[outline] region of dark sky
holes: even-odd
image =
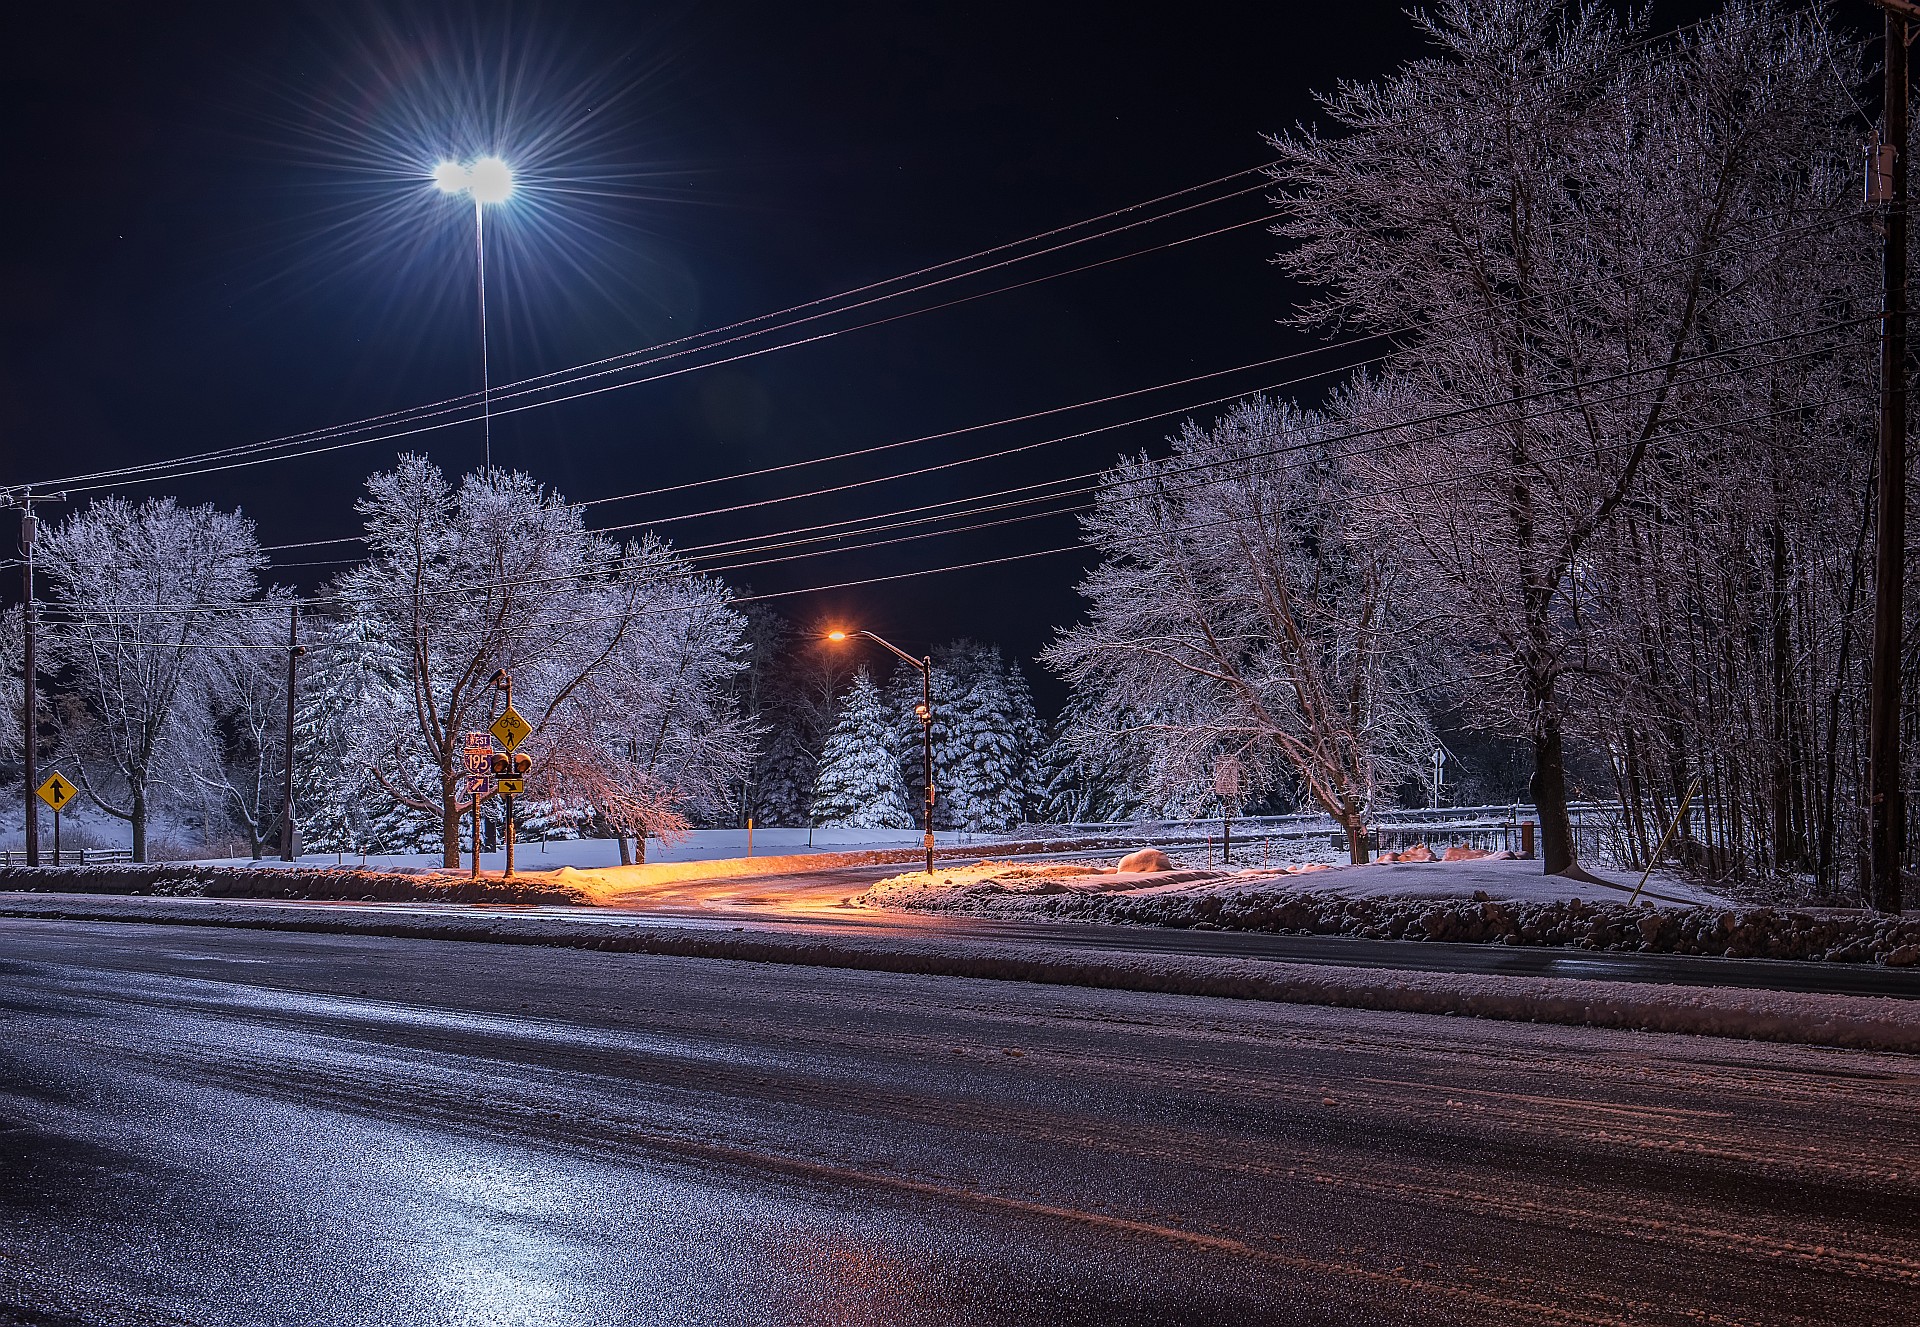
[[[527,189],[488,221],[491,379],[497,385],[763,314],[1046,230],[1260,164],[1263,133],[1312,115],[1311,90],[1382,73],[1420,48],[1398,3],[1161,6],[625,3],[504,7],[248,4],[15,6],[2,39],[6,205],[0,212],[0,425],[8,484],[258,442],[453,396],[479,386],[471,210],[433,194],[423,176],[439,155],[500,149],[522,169]],[[1273,241],[1258,226],[793,349],[494,420],[494,455],[581,500],[721,476],[1102,397],[1284,354],[1311,343],[1280,325],[1293,294],[1267,263]],[[840,615],[914,648],[963,635],[996,641],[1027,658],[1077,612],[1077,554],[775,601],[790,616]],[[469,425],[126,491],[243,507],[269,545],[350,535],[360,480],[410,446],[458,472],[479,464],[480,427]],[[1287,374],[1283,366],[889,454],[593,508],[594,524],[648,521],[932,464],[1262,386]],[[928,477],[659,527],[683,545],[747,537],[1087,471],[1165,436],[1165,420]],[[773,593],[1071,543],[1072,521],[1055,519],[735,571],[737,588]],[[1259,194],[803,330],[898,313],[1260,216]],[[350,547],[276,553],[281,582],[315,588]]]

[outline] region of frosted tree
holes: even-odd
[[[934,752],[937,824],[975,832],[1005,830],[1021,822],[1037,793],[1039,726],[1027,685],[996,647],[963,640],[937,651],[934,657]],[[917,674],[903,668],[894,674],[897,745],[912,796],[924,796],[919,722],[912,708],[920,699]]]
[[[580,795],[628,832],[676,832],[697,799],[711,797],[711,771],[736,765],[733,726],[713,727],[711,747],[700,748],[703,717],[717,713],[706,689],[723,684],[736,668],[737,615],[715,609],[725,592],[712,581],[690,577],[667,547],[650,539],[619,546],[587,529],[580,511],[523,474],[496,471],[468,476],[456,488],[424,457],[405,456],[394,470],[372,477],[358,509],[365,519],[370,560],[342,579],[341,591],[405,651],[404,703],[396,712],[374,714],[367,737],[373,776],[394,802],[439,817],[444,862],[457,866],[463,813],[471,809],[462,792],[464,734],[488,728],[501,701],[492,679],[502,669],[514,679],[516,706],[534,727],[526,746],[536,764],[534,796],[554,803]],[[659,750],[659,764],[618,759],[601,714],[581,710],[591,696],[671,711],[663,738],[631,733],[636,749]]]
[[[24,701],[24,627],[22,607],[10,606],[0,611],[0,750],[8,753],[8,762],[23,758],[24,752],[21,737]]]
[[[286,642],[279,636],[291,603],[285,593],[271,593],[236,627],[245,633],[227,642],[236,648],[214,651],[199,676],[195,710],[205,725],[193,744],[209,757],[189,764],[188,772],[208,802],[209,819],[222,819],[245,839],[250,856],[258,860],[267,844],[277,843],[284,810],[286,687]]]
[[[137,504],[107,497],[47,532],[40,557],[60,622],[45,633],[49,661],[66,672],[85,720],[74,739],[81,758],[75,772],[81,788],[101,810],[130,823],[135,861],[146,861],[150,816],[172,786],[160,773],[204,769],[219,756],[207,746],[204,707],[208,669],[221,650],[249,641],[256,622],[246,606],[258,596],[258,573],[264,564],[250,520],[207,506],[182,509],[173,499],[153,499]]]
[[[818,623],[797,627],[765,614],[771,625],[761,627],[770,642],[757,691],[758,717],[762,733],[750,786],[752,813],[761,825],[798,825],[808,823],[808,810],[820,754],[838,716],[839,702],[858,664],[853,652],[825,644],[827,626]]]
[[[892,742],[893,719],[880,691],[864,667],[858,671],[841,703],[838,719],[828,737],[820,759],[811,804],[812,823],[821,827],[911,829],[915,823],[903,786]]]
[[[1134,716],[1115,710],[1084,690],[1074,690],[1062,710],[1042,755],[1041,815],[1047,823],[1110,822],[1135,819],[1146,809],[1150,798],[1152,756],[1137,735],[1148,727]]]
[[[1324,442],[1328,421],[1288,405],[1257,397],[1234,408],[1208,429],[1187,423],[1166,460],[1127,460],[1106,475],[1093,511],[1082,519],[1085,540],[1103,556],[1080,588],[1091,604],[1085,622],[1062,634],[1044,656],[1079,692],[1114,711],[1138,718],[1128,734],[1154,749],[1156,784],[1166,797],[1197,790],[1201,806],[1213,801],[1214,771],[1224,756],[1259,774],[1283,764],[1315,802],[1348,832],[1352,860],[1364,862],[1366,817],[1432,747],[1396,601],[1401,578],[1393,548],[1361,541],[1342,522],[1353,496]]]
[[[1434,52],[1379,81],[1343,84],[1321,100],[1328,128],[1275,137],[1284,269],[1324,294],[1301,311],[1300,322],[1395,335],[1391,368],[1404,404],[1388,418],[1422,426],[1375,435],[1376,475],[1356,496],[1377,518],[1378,539],[1403,545],[1431,612],[1466,659],[1465,696],[1490,727],[1514,719],[1531,744],[1545,870],[1563,872],[1574,861],[1567,806],[1567,679],[1584,667],[1583,565],[1622,510],[1645,497],[1650,472],[1713,367],[1757,367],[1822,342],[1744,351],[1749,329],[1711,327],[1716,308],[1855,204],[1835,192],[1782,187],[1818,177],[1856,59],[1825,29],[1825,11],[1734,3],[1706,22],[1658,42],[1616,19],[1611,7],[1516,0],[1449,0],[1417,18]],[[1703,351],[1733,355],[1712,367],[1699,363]]]
[[[391,753],[371,735],[391,733],[402,724],[407,710],[406,658],[398,645],[357,605],[349,601],[338,618],[308,617],[302,624],[308,647],[300,667],[295,726],[296,820],[305,846],[314,851],[396,853],[419,852],[439,843],[439,817],[394,800],[372,776],[373,766]],[[429,792],[437,779],[431,766],[420,760],[409,769],[391,772],[408,787]]]
[[[715,578],[693,575],[665,544],[650,537],[626,545],[599,596],[609,617],[629,622],[629,629],[607,633],[594,662],[534,716],[537,730],[526,746],[536,770],[529,792],[556,810],[572,809],[580,818],[595,816],[623,841],[635,841],[643,860],[646,837],[676,838],[696,816],[710,822],[728,817],[752,757],[755,726],[740,710],[738,679],[746,657],[745,619],[729,605],[729,591]]]

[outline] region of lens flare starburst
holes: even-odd
[[[465,328],[458,305],[471,306],[472,220],[447,202],[471,200],[486,209],[487,293],[496,323],[496,368],[509,377],[558,362],[586,359],[675,332],[699,315],[698,296],[671,236],[689,201],[709,204],[687,163],[647,158],[648,146],[676,140],[659,93],[674,59],[669,40],[647,58],[610,46],[603,35],[543,17],[428,19],[358,11],[361,19],[309,35],[316,74],[297,85],[263,80],[262,103],[247,107],[245,118],[261,136],[262,177],[286,192],[288,224],[240,254],[247,276],[290,308],[313,308],[315,296],[381,351],[368,361],[395,378],[438,348],[439,329]],[[463,352],[449,331],[449,359]]]

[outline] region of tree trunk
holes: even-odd
[[[458,783],[449,776],[442,774],[443,868],[458,869],[461,864],[461,815],[458,796]]]
[[[143,786],[135,782],[131,790],[132,794],[129,819],[132,839],[132,860],[136,863],[147,863],[147,812]]]
[[[1369,851],[1365,832],[1364,817],[1355,814],[1343,819],[1342,824],[1348,836],[1351,864],[1360,865],[1369,862]]]
[[[618,846],[618,852],[620,865],[625,866],[632,864],[631,853],[627,835],[622,831],[616,834]]]
[[[635,849],[634,856],[635,864],[646,864],[646,835],[642,831],[634,836]]]
[[[1545,874],[1561,874],[1574,864],[1575,856],[1567,800],[1562,730],[1557,710],[1550,695],[1537,706],[1534,727],[1535,772],[1533,782],[1533,798],[1540,826],[1540,848]]]

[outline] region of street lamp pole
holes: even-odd
[[[875,633],[867,630],[845,631],[837,630],[828,633],[828,639],[838,642],[846,640],[850,635],[864,637],[887,650],[904,662],[920,671],[923,683],[923,700],[915,709],[923,730],[923,773],[925,789],[923,812],[925,870],[930,877],[934,869],[934,844],[933,817],[936,798],[931,740],[932,706],[931,683],[931,657],[915,658]]]
[[[514,184],[511,168],[498,156],[486,156],[464,166],[450,161],[440,163],[433,172],[434,184],[445,194],[452,196],[464,193],[472,198],[474,209],[477,277],[479,304],[480,346],[482,353],[483,387],[482,394],[485,474],[491,475],[490,413],[490,374],[485,279],[484,206],[493,203],[503,203],[512,195]]]
[[[490,401],[490,370],[486,305],[484,231],[484,212],[482,204],[476,196],[474,204],[477,279],[480,337],[483,377],[483,424],[484,470],[491,476]]]

